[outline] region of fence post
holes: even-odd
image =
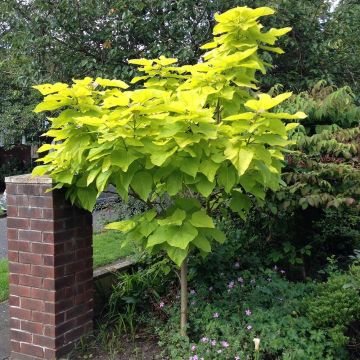
[[[93,273],[92,250],[92,217],[90,213],[73,206],[65,200],[64,192],[60,190],[48,192],[53,185],[49,177],[33,177],[29,175],[7,177],[6,184],[8,206],[7,210],[9,273],[10,292],[9,301],[12,358],[17,360],[26,359],[57,359],[70,351],[77,340],[84,335],[92,331],[93,323]]]

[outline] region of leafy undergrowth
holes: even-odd
[[[179,303],[161,303],[162,309],[168,316],[168,321],[157,329],[161,344],[164,350],[163,354],[170,359],[207,359],[255,359],[257,355],[262,359],[304,360],[309,359],[351,359],[355,350],[356,338],[351,338],[346,334],[360,319],[360,305],[358,301],[359,290],[345,286],[351,281],[348,275],[332,275],[326,283],[318,284],[313,282],[305,283],[293,283],[288,281],[280,271],[267,270],[257,274],[239,270],[237,273],[233,272],[220,276],[218,280],[211,285],[201,281],[194,284],[190,292],[190,315],[188,332],[189,338],[185,340],[178,335],[179,313]],[[260,339],[260,354],[255,353],[254,342],[255,338]]]
[[[190,258],[189,269],[189,299],[190,309],[188,337],[179,337],[180,307],[178,281],[167,260],[149,259],[148,263],[139,264],[133,273],[120,274],[109,303],[110,313],[98,330],[95,341],[90,342],[94,347],[84,352],[79,358],[103,359],[105,353],[112,359],[122,359],[123,345],[133,343],[133,352],[127,359],[196,360],[237,360],[241,359],[284,360],[306,360],[310,359],[341,360],[360,359],[360,304],[358,300],[360,285],[360,266],[355,262],[347,272],[340,272],[332,262],[323,273],[324,282],[311,280],[304,282],[293,282],[288,279],[288,272],[279,267],[268,268],[250,267],[233,255],[235,243],[230,240],[221,249],[202,261]],[[158,352],[146,354],[137,343],[140,338],[143,343],[158,345]],[[255,338],[260,339],[260,351],[255,353],[254,342]]]
[[[130,246],[121,249],[121,242],[123,235],[118,232],[107,231],[102,233],[96,234],[93,237],[93,253],[94,269],[104,265],[111,263],[119,258],[129,256],[135,253],[135,249]],[[5,260],[0,260],[0,302],[6,300],[8,297],[8,261],[4,259]]]

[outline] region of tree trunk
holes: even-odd
[[[188,266],[187,259],[185,259],[182,264],[180,269],[181,273],[180,275],[181,291],[181,313],[180,328],[180,332],[181,336],[187,336],[186,332],[188,313],[188,289],[187,276]]]

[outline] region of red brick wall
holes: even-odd
[[[7,179],[9,268],[10,290],[10,307],[11,347],[13,359],[56,359],[71,350],[75,341],[92,330],[93,304],[92,232],[92,218],[90,213],[72,206],[66,202],[62,191],[46,192],[52,185],[50,179],[41,177],[29,179],[26,175]]]

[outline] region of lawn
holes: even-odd
[[[7,260],[3,259],[4,260],[0,260],[0,302],[6,300],[8,296],[8,264]]]
[[[93,240],[93,247],[94,269],[99,267],[110,263],[118,259],[118,258],[128,256],[132,254],[134,249],[128,247],[121,249],[120,246],[122,235],[121,233],[113,232],[105,232],[94,235]],[[6,300],[8,297],[8,261],[4,259],[0,261],[0,302]]]
[[[122,233],[111,231],[100,233],[93,236],[93,252],[94,268],[96,268],[110,263],[122,257],[128,256],[134,253],[134,248],[128,247],[121,248],[120,246],[122,237]]]

